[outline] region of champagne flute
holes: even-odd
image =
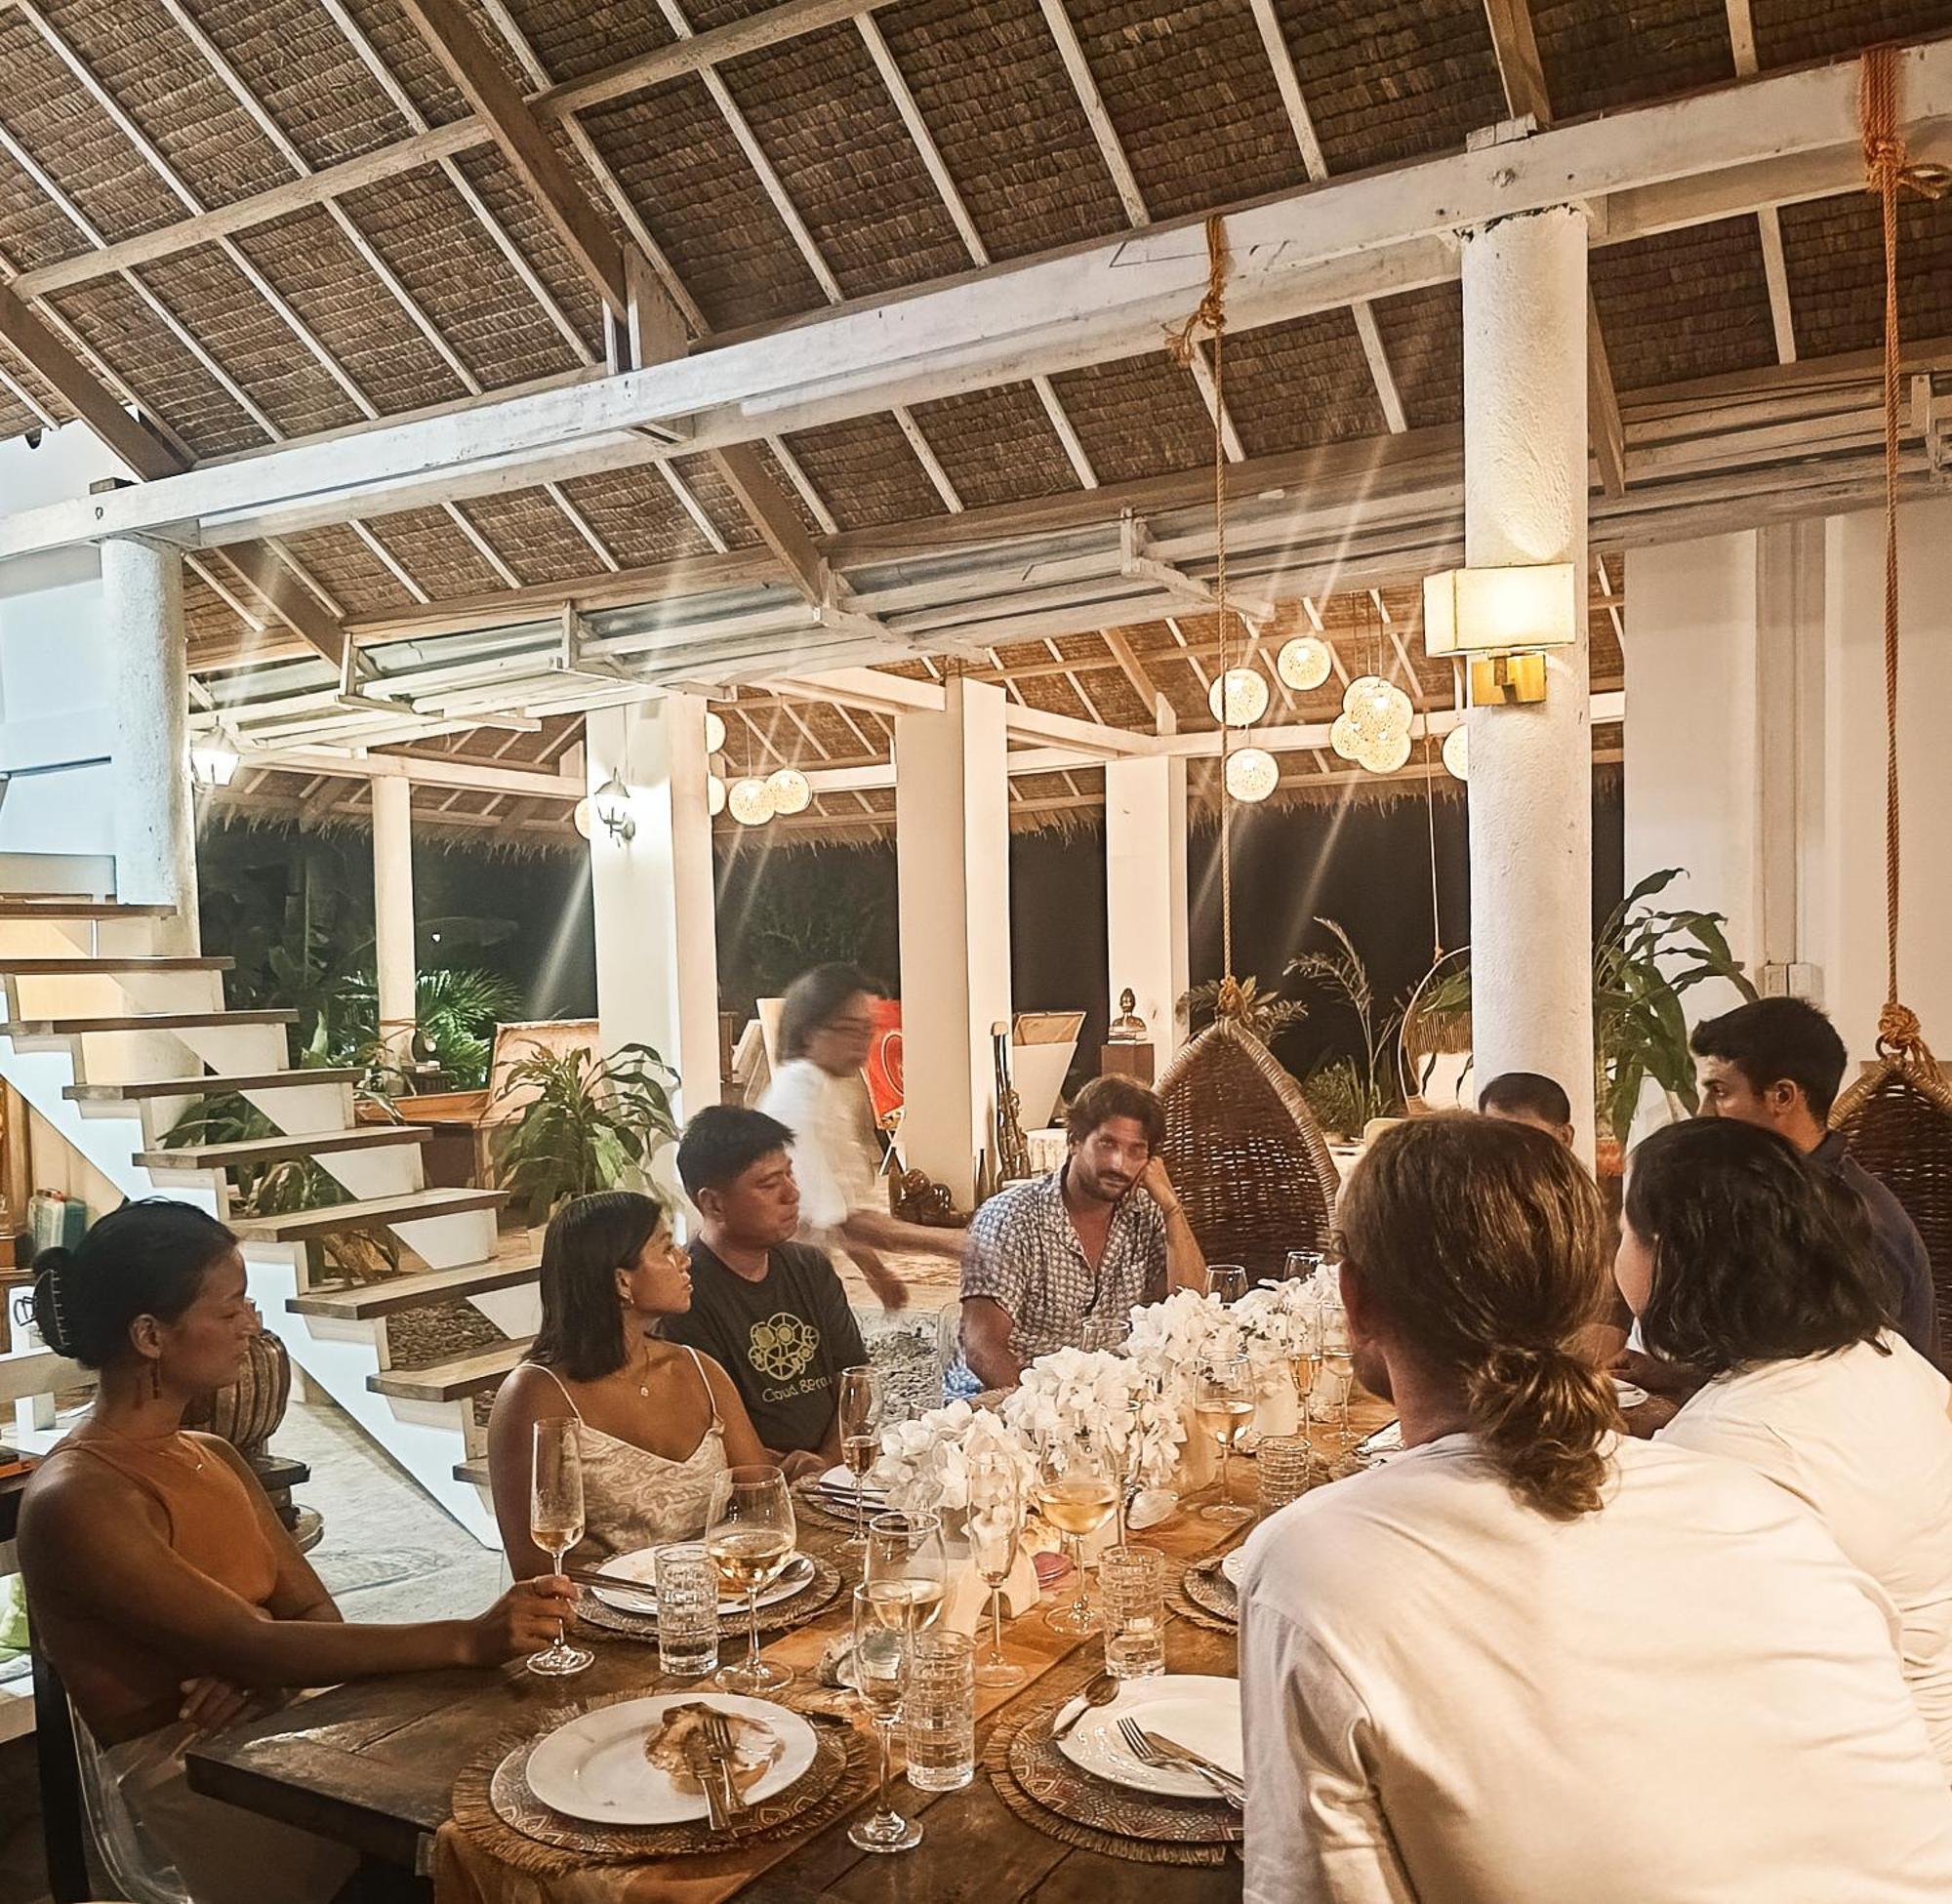
[[[550,1556],[554,1572],[561,1573],[566,1557],[584,1538],[585,1509],[578,1420],[573,1416],[539,1420],[533,1426],[530,1529],[534,1545]],[[546,1677],[568,1677],[587,1669],[594,1661],[591,1651],[568,1644],[561,1625],[555,1642],[527,1659],[528,1671]]]
[[[705,1538],[708,1553],[726,1586],[748,1595],[749,1647],[745,1663],[720,1669],[713,1682],[725,1690],[755,1695],[776,1691],[793,1681],[793,1673],[759,1657],[758,1605],[760,1591],[783,1572],[795,1556],[796,1525],[789,1488],[782,1469],[765,1464],[731,1467],[714,1479]]]
[[[1336,1378],[1336,1441],[1338,1450],[1345,1452],[1354,1443],[1350,1426],[1350,1391],[1353,1384],[1353,1361],[1346,1313],[1339,1302],[1323,1304],[1321,1322],[1322,1362],[1325,1369]]]
[[[1081,1540],[1097,1532],[1114,1514],[1120,1484],[1117,1465],[1088,1435],[1057,1435],[1047,1441],[1040,1454],[1037,1500],[1044,1519],[1059,1531],[1078,1575],[1078,1596],[1069,1605],[1046,1612],[1046,1624],[1060,1633],[1082,1635],[1098,1631],[1103,1619],[1089,1600]]]
[[[948,1571],[940,1517],[932,1511],[878,1513],[869,1524],[863,1583],[882,1590],[877,1602],[886,1610],[904,1606],[911,1635],[931,1626],[940,1615],[946,1598]]]
[[[971,1462],[968,1475],[968,1526],[973,1563],[990,1591],[991,1643],[975,1667],[976,1683],[987,1686],[1013,1686],[1025,1680],[1024,1668],[1004,1657],[1002,1636],[1005,1585],[1017,1561],[1025,1512],[1022,1477],[1017,1462],[1007,1457],[986,1454]]]
[[[1247,1272],[1243,1266],[1231,1264],[1214,1264],[1208,1266],[1205,1274],[1207,1294],[1225,1307],[1230,1307],[1245,1294],[1248,1284]]]
[[[1197,1377],[1193,1406],[1197,1426],[1214,1438],[1221,1456],[1220,1498],[1201,1510],[1201,1519],[1235,1524],[1253,1518],[1251,1511],[1232,1503],[1229,1463],[1233,1446],[1254,1418],[1255,1404],[1251,1371],[1246,1357],[1218,1357],[1203,1364]]]
[[[922,1839],[921,1825],[893,1811],[888,1795],[893,1732],[900,1722],[913,1646],[912,1608],[899,1581],[866,1581],[854,1590],[852,1605],[853,1685],[879,1737],[879,1764],[876,1807],[873,1815],[849,1828],[849,1843],[866,1852],[887,1853],[913,1848]]]
[[[1320,1357],[1320,1311],[1317,1303],[1311,1301],[1303,1304],[1292,1317],[1286,1360],[1298,1401],[1300,1415],[1299,1432],[1306,1438],[1312,1427],[1311,1405]]]
[[[880,1452],[877,1432],[882,1406],[882,1389],[879,1371],[872,1365],[858,1365],[841,1370],[837,1394],[837,1423],[843,1463],[854,1481],[856,1492],[856,1522],[854,1534],[844,1545],[844,1551],[860,1552],[866,1549],[866,1479]]]

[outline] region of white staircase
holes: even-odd
[[[497,1258],[498,1191],[427,1189],[420,1156],[427,1129],[354,1121],[353,1072],[287,1068],[285,1027],[294,1013],[225,1009],[223,975],[230,960],[182,956],[157,948],[170,923],[165,910],[83,901],[0,899],[0,1074],[124,1195],[169,1195],[206,1208],[238,1232],[254,1299],[294,1360],[455,1519],[488,1546],[499,1542],[480,1489],[455,1470],[479,1468],[474,1398],[493,1390],[521,1355],[540,1320],[536,1264]],[[467,1303],[509,1338],[496,1347],[423,1368],[395,1369],[387,1319],[409,1309]],[[352,1200],[265,1218],[232,1215],[231,1169],[293,1158],[314,1158]],[[388,1234],[415,1261],[386,1280],[347,1287],[314,1276],[311,1243],[360,1232]],[[161,1140],[198,1096],[238,1092],[280,1133],[251,1142],[173,1148]],[[45,1361],[49,1384],[68,1368],[44,1351],[0,1359],[0,1395],[29,1395]]]

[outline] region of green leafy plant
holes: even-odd
[[[606,1189],[641,1187],[648,1179],[652,1159],[678,1135],[669,1094],[677,1077],[651,1046],[632,1042],[597,1062],[588,1047],[574,1047],[558,1055],[539,1043],[512,1067],[495,1102],[526,1094],[527,1100],[504,1128],[497,1142],[497,1161],[503,1184],[527,1207],[531,1222],[542,1222],[563,1199]]]
[[[1307,1017],[1307,1004],[1260,990],[1258,980],[1251,975],[1243,980],[1225,979],[1206,981],[1190,989],[1179,1000],[1179,1013],[1195,1032],[1222,1016],[1234,1020],[1265,1045]]]
[[[1403,1108],[1397,1081],[1397,1046],[1403,1017],[1401,1003],[1379,1011],[1369,971],[1345,929],[1338,922],[1318,916],[1315,921],[1334,940],[1334,950],[1304,952],[1289,961],[1285,972],[1315,986],[1354,1018],[1360,1042],[1358,1051],[1323,1061],[1303,1081],[1304,1091],[1325,1127],[1354,1138],[1371,1118],[1396,1114]],[[1333,1106],[1336,1114],[1331,1118],[1323,1106]]]
[[[513,1019],[522,1007],[519,987],[501,974],[470,967],[443,967],[416,974],[414,1056],[429,1058],[439,1069],[448,1089],[477,1090],[487,1083],[495,1026]],[[376,989],[363,972],[346,984],[350,1007],[342,1027],[357,1040],[334,1056],[362,1068],[372,1087],[390,1097],[412,1087],[395,1045],[380,1038]]]

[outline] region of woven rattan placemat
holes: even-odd
[[[1200,1565],[1187,1568],[1176,1588],[1169,1593],[1168,1600],[1173,1612],[1197,1625],[1212,1630],[1235,1632],[1239,1623],[1239,1596],[1233,1584],[1218,1568]]]
[[[842,1579],[835,1566],[817,1556],[808,1554],[814,1572],[804,1588],[785,1599],[759,1608],[758,1624],[761,1635],[791,1631],[821,1615],[842,1592]],[[577,1615],[590,1625],[630,1638],[655,1642],[658,1637],[656,1616],[627,1611],[605,1604],[587,1589],[581,1591]],[[730,1611],[720,1608],[721,1642],[743,1639],[750,1630],[745,1610]]]

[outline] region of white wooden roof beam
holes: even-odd
[[[1794,319],[1779,217],[1774,206],[1762,207],[1756,215],[1778,360],[1786,364],[1797,360]],[[1751,76],[1759,70],[1750,0],[1725,0],[1734,69],[1738,76]]]

